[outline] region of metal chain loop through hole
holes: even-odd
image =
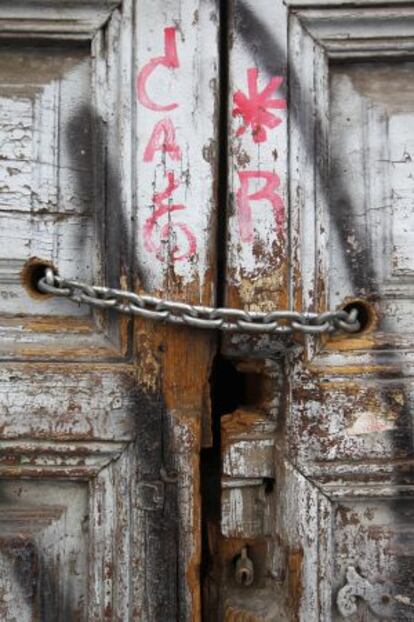
[[[31,257],[24,265],[20,273],[21,282],[31,297],[38,299],[49,298],[53,296],[53,293],[49,293],[40,289],[39,284],[40,280],[46,277],[48,269],[52,271],[54,275],[57,274],[57,270],[50,261],[35,257]]]
[[[289,334],[295,331],[311,335],[340,331],[351,333],[361,330],[356,309],[349,313],[344,310],[330,311],[321,313],[309,312],[294,312],[290,310],[275,310],[268,312],[249,311],[240,309],[211,307],[191,304],[108,287],[93,285],[75,280],[67,279],[59,275],[55,269],[43,262],[45,273],[38,282],[37,287],[41,292],[67,298],[78,304],[86,304],[92,307],[114,310],[118,312],[153,320],[179,325],[186,325],[196,328],[233,332],[259,334]]]
[[[358,330],[354,334],[358,335],[362,333],[366,333],[373,328],[376,322],[376,315],[373,306],[369,304],[369,303],[362,299],[357,299],[350,302],[342,309],[349,315],[355,312],[359,322],[360,326]]]

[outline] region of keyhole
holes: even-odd
[[[241,570],[240,573],[240,583],[243,585],[248,585],[250,581],[250,573],[246,570]]]

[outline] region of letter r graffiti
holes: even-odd
[[[269,201],[272,207],[278,233],[283,232],[285,216],[285,212],[283,200],[279,194],[275,192],[280,184],[280,179],[277,173],[261,171],[241,171],[238,173],[240,181],[240,187],[236,195],[237,203],[237,213],[239,225],[240,237],[242,242],[253,242],[253,223],[251,202],[263,200]],[[265,184],[258,191],[250,192],[250,181],[255,179],[265,179]]]

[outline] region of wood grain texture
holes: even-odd
[[[309,619],[309,611],[317,611],[315,619],[342,619],[332,599],[346,582],[347,560],[358,560],[371,584],[394,584],[394,594],[405,593],[404,603],[392,597],[385,619],[409,620],[411,616],[411,589],[404,580],[413,553],[409,547],[406,560],[398,546],[389,545],[389,536],[400,542],[402,518],[412,512],[411,424],[411,330],[403,318],[412,304],[410,291],[409,256],[404,243],[412,216],[404,217],[405,159],[389,156],[396,150],[403,154],[407,133],[396,129],[404,117],[408,127],[414,110],[402,76],[409,70],[404,60],[412,32],[412,7],[394,7],[390,4],[382,7],[311,8],[293,12],[290,23],[291,97],[292,126],[291,147],[292,244],[303,286],[298,296],[303,306],[315,305],[318,310],[339,307],[353,298],[371,305],[373,315],[364,333],[349,340],[336,339],[308,344],[304,353],[291,354],[285,454],[290,466],[281,470],[284,496],[289,489],[295,506],[281,511],[281,522],[287,512],[303,518],[284,527],[291,543],[303,549],[301,608],[297,612],[298,619]],[[367,70],[366,57],[376,58],[375,73],[362,89],[356,78]],[[376,616],[362,600],[358,605],[358,615],[375,620]],[[402,496],[408,500],[394,503],[389,500]],[[383,78],[391,70],[391,82]],[[393,90],[392,80],[401,84]],[[370,558],[374,549],[377,563]]]
[[[210,537],[213,553],[221,552],[219,569],[223,583],[219,599],[229,619],[261,619],[298,621],[343,620],[335,599],[346,583],[348,568],[356,565],[375,590],[383,607],[381,619],[411,620],[413,596],[409,580],[413,556],[410,521],[413,510],[412,446],[412,338],[411,245],[408,249],[412,218],[412,185],[406,181],[411,169],[412,75],[413,8],[406,2],[287,2],[289,23],[287,47],[281,46],[281,57],[288,57],[289,67],[289,219],[290,303],[299,310],[339,308],[351,300],[368,305],[370,313],[364,332],[351,338],[304,339],[292,343],[246,337],[234,339],[225,351],[235,357],[251,357],[250,364],[263,377],[256,360],[271,360],[280,373],[271,390],[276,405],[273,410],[254,399],[223,418],[222,472],[224,487],[221,537],[211,529]],[[236,481],[232,474],[259,474],[259,457],[265,457],[266,434],[256,437],[257,413],[275,424],[273,473],[275,485],[266,498],[271,509],[269,522],[255,520],[254,508],[259,502],[265,520],[267,508],[250,479]],[[233,564],[246,546],[258,577],[248,591],[235,585]],[[355,619],[379,620],[366,598],[357,597]],[[235,53],[247,40],[235,28]],[[230,19],[232,24],[244,19],[240,4]],[[269,16],[275,4],[267,3]],[[262,41],[269,42],[261,28]]]
[[[161,2],[138,2],[135,38],[136,104],[135,129],[136,143],[135,195],[137,204],[136,221],[136,288],[195,303],[215,304],[215,223],[218,98],[218,10],[216,1],[172,0]],[[157,512],[147,530],[155,551],[152,565],[147,568],[153,590],[146,595],[143,619],[161,619],[200,620],[200,598],[199,571],[201,556],[201,510],[199,472],[199,456],[201,445],[201,419],[205,418],[204,428],[209,426],[209,376],[215,336],[194,330],[153,326],[145,322],[136,322],[137,381],[156,402],[159,410],[152,433],[153,443],[147,465],[158,480],[160,470],[176,474],[176,479],[165,483],[165,501],[162,523]],[[166,567],[167,581],[158,575],[161,567]]]
[[[89,0],[85,2],[81,0],[70,0],[64,3],[57,1],[53,2],[33,0],[18,0],[12,4],[4,5],[2,9],[2,17],[0,27],[0,33],[7,35],[14,34],[18,36],[23,32],[26,36],[45,36],[52,39],[76,38],[90,40],[99,28],[103,26],[116,6],[121,4],[120,0]]]
[[[130,128],[126,123],[126,112],[131,101],[130,86],[133,80],[131,62],[130,19],[126,4],[123,17],[115,10],[106,26],[105,34],[97,27],[83,42],[67,41],[55,23],[56,40],[51,36],[40,46],[26,38],[24,43],[0,46],[0,80],[2,84],[1,156],[5,164],[1,174],[1,193],[2,249],[0,261],[1,311],[5,316],[3,332],[18,347],[10,350],[10,356],[52,358],[56,356],[56,345],[47,333],[59,333],[59,325],[63,330],[61,354],[70,358],[88,358],[88,345],[100,356],[124,355],[127,350],[128,321],[124,318],[115,319],[57,298],[33,297],[27,288],[21,287],[25,267],[30,258],[37,257],[53,265],[64,275],[91,282],[127,287],[131,248],[131,183],[126,168],[119,169],[117,162],[131,156]],[[48,11],[55,10],[51,4],[43,14],[42,7],[33,8],[32,26],[34,33],[39,20],[46,24]],[[37,331],[29,316],[50,317],[49,327]],[[79,10],[79,20],[86,9],[93,15],[98,6],[73,4],[72,11]],[[24,318],[25,330],[13,329],[10,319],[14,314]],[[67,28],[67,34],[76,27],[72,22],[66,23],[62,13],[62,25]],[[123,110],[118,109],[118,94],[123,92]],[[8,14],[3,10],[0,14],[0,21],[4,26]],[[21,16],[16,16],[16,23],[25,31]],[[83,339],[88,330],[91,334],[89,344]],[[111,5],[107,5],[105,16],[109,19]],[[73,327],[69,332],[63,328],[67,323]],[[79,316],[77,325],[70,316]]]
[[[266,311],[275,306],[286,308],[288,304],[288,278],[286,258],[287,230],[287,132],[286,12],[282,3],[270,3],[265,0],[257,2],[240,2],[236,0],[229,4],[229,148],[229,179],[226,295],[228,305]],[[265,115],[273,117],[269,121]]]
[[[58,523],[60,514],[71,522],[63,536],[58,528],[36,538],[27,531],[23,544],[6,541],[1,562],[7,576],[0,595],[2,610],[7,619],[94,620],[199,620],[200,538],[199,460],[202,415],[209,421],[208,377],[214,342],[196,331],[174,330],[100,313],[59,300],[31,297],[19,279],[23,265],[34,255],[54,264],[63,275],[120,288],[154,291],[196,302],[214,303],[214,255],[217,87],[217,11],[215,2],[175,1],[156,3],[126,1],[122,2],[20,2],[0,8],[1,156],[5,163],[0,179],[1,256],[0,261],[0,302],[3,368],[0,380],[1,476],[17,492],[27,481],[33,498],[47,488],[49,492],[33,510],[43,522]],[[161,193],[169,164],[161,152],[149,167],[142,159],[157,117],[139,105],[136,90],[137,75],[150,60],[163,54],[165,26],[175,28],[181,73],[165,71],[148,89],[149,95],[176,96],[182,105],[173,118],[183,160],[171,166],[181,187],[175,200],[186,206],[186,214],[198,251],[184,264],[163,263],[153,254],[144,253],[142,226],[154,210],[149,204],[156,190]],[[69,516],[62,498],[66,489],[69,503],[72,490],[81,490],[82,500]],[[0,508],[8,517],[19,514],[19,500],[12,500],[10,509],[2,496]],[[18,555],[25,556],[20,575],[13,574]],[[19,597],[11,605],[8,597],[12,583]],[[177,240],[171,227],[169,245],[172,249]],[[12,47],[1,36],[13,37]],[[80,561],[74,566],[74,550]]]

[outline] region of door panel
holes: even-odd
[[[301,124],[314,111],[316,123],[308,125],[310,137],[313,126],[315,165],[298,184],[309,199],[301,208],[316,232],[312,253],[306,237],[301,237],[302,265],[314,256],[316,269],[306,271],[305,290],[318,308],[333,308],[355,300],[365,314],[362,334],[354,339],[332,339],[308,347],[305,359],[297,362],[292,377],[292,408],[288,416],[291,433],[289,456],[296,466],[329,501],[326,528],[332,535],[322,542],[317,568],[327,556],[333,561],[322,586],[307,589],[308,602],[319,593],[320,602],[332,602],[323,614],[328,619],[391,619],[408,620],[412,618],[411,587],[408,579],[411,554],[409,518],[412,512],[411,491],[411,372],[404,359],[410,359],[410,311],[412,306],[407,245],[412,214],[409,205],[409,143],[405,129],[409,128],[413,110],[409,91],[405,90],[406,77],[413,67],[406,59],[413,22],[412,8],[398,10],[373,8],[350,12],[345,10],[303,11],[292,17],[291,55],[299,61],[293,66],[294,84],[302,101],[315,102],[301,114],[296,130],[299,139]],[[305,73],[320,85],[316,94],[300,84]],[[299,60],[298,51],[309,44],[312,49],[304,63]],[[305,159],[303,145],[293,142]],[[302,602],[301,617],[307,614]]]
[[[2,615],[3,619],[29,621],[37,617],[46,620],[67,619],[84,619],[86,598],[82,581],[86,566],[88,517],[87,487],[84,483],[44,481],[40,482],[26,481],[15,482],[2,480],[1,539]],[[20,588],[16,594],[16,585]]]
[[[190,330],[164,327],[42,295],[33,288],[42,269],[51,263],[63,276],[97,284],[180,298],[190,302],[214,303],[215,256],[216,128],[218,114],[217,3],[173,0],[155,3],[116,0],[22,1],[0,5],[0,357],[3,362],[0,377],[0,618],[12,621],[199,620],[200,508],[198,460],[201,444],[209,442],[208,376],[215,337]]]
[[[413,12],[411,7],[395,11],[390,8],[377,9],[306,11],[296,13],[291,20],[291,56],[299,61],[293,64],[294,87],[302,101],[315,102],[303,113],[295,129],[299,140],[302,122],[314,113],[316,122],[308,125],[315,156],[315,167],[295,182],[309,199],[301,208],[315,232],[313,252],[303,234],[297,238],[302,248],[302,265],[312,256],[316,269],[305,272],[306,292],[317,308],[334,308],[353,301],[360,305],[364,326],[361,334],[352,339],[333,338],[308,346],[304,360],[295,359],[292,377],[292,404],[289,416],[289,456],[293,463],[329,501],[329,518],[325,528],[332,534],[319,553],[318,569],[326,556],[333,560],[318,598],[323,602],[333,599],[324,614],[327,619],[412,620],[412,587],[409,581],[411,552],[410,517],[412,510],[411,332],[410,253],[406,250],[411,228],[409,131],[413,110],[407,79],[413,68],[407,59],[413,30]],[[301,85],[305,73],[321,86],[316,93]],[[291,145],[302,154],[300,161],[307,157],[302,140]],[[309,43],[309,56],[300,62],[298,52]],[[308,598],[317,593],[308,588]],[[301,616],[307,615],[302,603]]]
[[[354,239],[350,236],[345,248],[348,256],[347,262],[336,262],[335,253],[339,240],[331,245],[329,259],[330,305],[337,304],[353,291],[347,272],[350,263],[359,294],[377,299],[378,330],[385,334],[383,340],[390,338],[388,333],[405,333],[405,339],[409,339],[407,333],[411,332],[413,258],[412,253],[412,195],[411,180],[412,126],[414,118],[414,94],[411,90],[412,62],[392,59],[385,62],[354,62],[345,64],[335,60],[329,65],[330,85],[330,131],[331,179],[329,197],[331,208],[338,216],[338,228],[345,232],[355,230]]]
[[[2,35],[0,48],[1,118],[1,156],[2,162],[0,207],[1,235],[0,279],[2,284],[1,307],[2,357],[51,357],[58,347],[62,356],[95,358],[120,355],[127,347],[121,328],[126,323],[110,320],[82,305],[76,306],[63,299],[36,296],[30,280],[36,269],[36,257],[55,266],[64,274],[87,282],[100,280],[107,274],[109,278],[119,278],[121,256],[116,247],[109,251],[109,257],[104,257],[105,231],[110,228],[112,240],[121,234],[124,218],[119,218],[116,225],[105,207],[105,200],[112,203],[106,189],[107,177],[113,175],[106,144],[110,137],[103,132],[116,96],[108,97],[113,89],[110,72],[101,80],[102,67],[125,63],[118,45],[103,46],[103,27],[116,3],[105,8],[90,5],[88,15],[75,3],[59,11],[51,5],[32,4],[27,7],[27,20],[22,20],[22,7],[0,9]],[[123,28],[114,12],[108,32],[119,35]],[[111,157],[120,156],[119,137],[112,136]],[[122,251],[127,255],[130,244],[127,237]],[[125,218],[132,209],[125,203]],[[100,103],[105,96],[105,111]],[[31,36],[26,35],[31,22]]]
[[[411,579],[413,490],[412,471],[412,223],[411,144],[414,13],[412,3],[382,3],[381,8],[368,0],[349,8],[338,2],[291,1],[284,9],[272,3],[254,5],[233,3],[228,22],[236,40],[230,59],[230,76],[243,74],[238,49],[260,75],[275,76],[268,59],[288,66],[286,119],[273,128],[267,127],[263,150],[256,137],[232,127],[229,139],[233,151],[240,140],[246,141],[263,169],[268,166],[267,153],[281,150],[288,159],[288,238],[284,241],[290,257],[290,280],[287,305],[300,310],[323,311],[356,304],[360,312],[362,331],[352,336],[282,338],[235,336],[225,341],[222,352],[239,368],[254,370],[257,377],[240,376],[244,387],[235,410],[221,412],[221,526],[210,529],[212,546],[221,551],[221,566],[217,565],[209,580],[219,576],[215,603],[224,619],[287,620],[413,620]],[[241,230],[230,229],[238,249],[234,274],[251,274],[255,260],[261,267],[249,280],[252,289],[247,293],[242,283],[229,280],[228,294],[244,308],[257,309],[264,291],[271,308],[281,306],[287,293],[279,279],[278,261],[262,254],[256,240],[276,233],[277,228],[257,219],[251,249]],[[240,585],[236,572],[246,551],[255,570],[252,584]],[[264,195],[243,195],[239,188],[239,206],[257,208]],[[271,283],[252,299],[250,293],[272,269]],[[271,458],[263,451],[274,440]],[[287,143],[280,131],[287,123]],[[262,423],[275,430],[267,436]],[[261,472],[253,470],[260,455]],[[242,27],[247,22],[251,27],[247,36]],[[268,195],[260,208],[271,205]],[[259,388],[267,385],[266,400]],[[248,5],[252,20],[245,20]],[[260,477],[267,493],[261,493]],[[253,488],[252,473],[258,478]]]
[[[65,270],[75,270],[84,280],[91,278],[93,242],[93,191],[91,163],[91,118],[76,122],[77,152],[73,154],[73,144],[65,131],[78,106],[82,108],[91,98],[91,77],[90,48],[74,44],[64,47],[52,46],[39,48],[22,45],[17,41],[5,41],[1,50],[0,70],[2,94],[0,105],[2,121],[1,133],[2,183],[1,200],[2,262],[5,294],[2,298],[2,313],[86,315],[87,311],[82,307],[75,309],[65,301],[44,301],[33,307],[26,291],[21,287],[20,274],[25,262],[31,257],[50,257]],[[77,181],[80,173],[83,180],[82,193]],[[73,267],[75,257],[77,265]]]
[[[2,613],[4,620],[52,620],[127,619],[131,614],[131,553],[129,540],[132,529],[129,502],[131,478],[134,468],[133,454],[125,444],[84,443],[58,444],[51,441],[43,444],[27,441],[18,445],[10,443],[2,447],[2,478],[1,523]]]

